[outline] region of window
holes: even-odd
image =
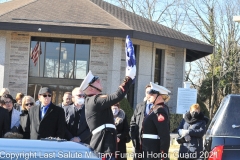
[[[89,68],[90,48],[90,40],[63,39],[57,38],[33,37],[31,39],[31,52],[39,40],[41,47],[42,53],[38,59],[36,67],[33,62],[30,58],[29,67],[28,88],[28,92],[27,94],[32,96],[36,101],[38,98],[38,92],[41,87],[49,87],[53,93],[52,102],[56,104],[61,103],[64,92],[71,92],[75,87],[79,87],[82,81],[88,72]]]
[[[155,56],[155,69],[154,76],[154,80],[155,84],[157,82],[159,84],[161,84],[161,66],[162,62],[161,64],[162,58],[162,50],[160,49],[156,49]]]
[[[33,50],[38,41],[41,43],[41,47],[42,53],[39,58],[36,67],[30,58],[29,77],[42,77],[55,78],[78,79],[83,79],[86,75],[88,71],[89,62],[90,46],[90,40],[83,40],[67,39],[49,38],[35,37],[31,37],[31,51]]]

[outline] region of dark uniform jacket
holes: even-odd
[[[81,140],[81,142],[88,144],[90,143],[91,135],[91,133],[86,121],[85,112],[85,106],[83,106],[78,112],[77,109],[74,105],[71,105],[65,109],[66,115],[66,124],[67,126],[66,131],[66,135],[65,135],[67,140],[71,140],[74,137],[79,137]]]
[[[118,89],[114,94],[106,95],[96,95],[88,96],[85,101],[85,111],[87,123],[89,127],[91,132],[98,127],[104,124],[113,124],[114,126],[114,120],[111,108],[111,106],[115,104],[124,98],[124,97],[128,91],[132,83],[132,79],[126,77],[124,81]],[[92,136],[91,140],[90,145],[95,151],[103,153],[114,153],[116,150],[116,130],[113,128],[105,128],[105,129],[93,135]]]
[[[192,118],[190,112],[187,112],[181,122],[178,129],[182,129],[189,130],[189,135],[191,138],[190,142],[181,144],[179,152],[184,154],[185,153],[197,153],[197,159],[198,158],[200,157],[200,154],[203,150],[203,137],[205,133],[206,129],[206,121],[207,121],[204,117],[203,113],[201,111],[197,118]],[[192,158],[196,158],[196,157],[192,157]]]
[[[4,134],[10,130],[10,120],[8,110],[4,109],[5,108],[0,107],[0,138],[2,138]]]
[[[155,105],[150,111],[148,115],[145,118],[143,122],[143,126],[142,131],[143,129],[143,134],[148,134],[157,135],[161,138],[159,139],[142,138],[142,149],[144,153],[144,158],[142,159],[160,159],[163,157],[151,157],[150,152],[151,154],[156,153],[162,153],[162,155],[168,155],[168,152],[170,144],[170,140],[169,121],[169,117],[168,110],[165,106],[161,105]]]
[[[133,145],[135,148],[135,153],[139,153],[140,149],[141,137],[142,123],[144,119],[144,115],[146,108],[146,101],[144,102],[140,102],[142,103],[137,104],[136,108],[135,108],[133,116],[131,118],[130,125],[131,129],[129,130],[132,132],[130,132]]]
[[[28,118],[30,126],[30,138],[33,139],[38,139],[50,137],[55,137],[64,138],[65,132],[65,119],[64,110],[61,108],[51,103],[43,119],[41,119],[41,104],[30,108],[29,113],[29,118]]]
[[[19,132],[23,135],[23,139],[30,139],[30,128],[28,127],[26,127],[30,125],[26,123],[29,123],[28,118],[29,115],[27,110],[22,110],[20,115],[20,119]]]

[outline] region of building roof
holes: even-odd
[[[213,52],[213,46],[162,25],[147,19],[128,11],[101,0],[22,0],[14,0],[0,4],[0,9],[5,8],[0,11],[0,30],[13,30],[20,31],[37,32],[39,27],[41,28],[41,32],[50,33],[76,34],[81,35],[105,36],[114,37],[124,37],[128,34],[132,38],[137,39],[184,48],[187,49],[186,61],[193,61],[210,54]]]

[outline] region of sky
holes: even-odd
[[[3,2],[12,1],[10,0],[0,0],[0,3],[5,3]]]

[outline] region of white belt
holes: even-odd
[[[98,132],[99,132],[104,129],[107,128],[112,128],[116,129],[116,126],[112,124],[104,124],[100,126],[93,130],[92,133],[93,135],[97,133]]]
[[[155,139],[159,139],[161,138],[157,135],[151,134],[144,134],[143,133],[142,138]]]

